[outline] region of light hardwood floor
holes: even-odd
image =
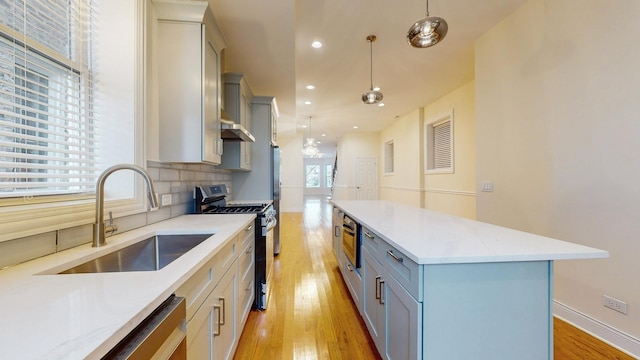
[[[280,218],[282,251],[274,263],[274,274],[267,311],[251,311],[234,358],[238,360],[253,359],[285,360],[294,359],[380,359],[343,281],[331,248],[331,207],[324,198],[310,198],[305,201],[304,213],[282,213]],[[554,319],[554,356],[556,360],[633,360],[633,358],[558,319]]]

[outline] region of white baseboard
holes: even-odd
[[[553,303],[553,315],[562,319],[595,337],[607,343],[625,353],[636,358],[640,358],[640,340],[591,317],[554,300]]]

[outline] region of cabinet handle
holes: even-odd
[[[334,233],[335,236],[338,237],[340,236],[340,228],[339,226],[335,226]]]
[[[221,313],[222,311],[222,321],[220,321],[220,325],[225,325],[226,319],[225,321],[226,315],[225,317],[226,311],[225,301],[224,297],[220,297],[219,300],[221,304],[222,308]]]
[[[250,246],[245,253],[249,254],[250,253],[253,251],[253,247],[251,246]]]
[[[245,231],[249,231],[253,229],[253,225],[249,225],[246,229],[245,227]]]
[[[375,283],[376,291],[375,295],[376,299],[380,300],[380,288],[379,284],[381,277],[379,276],[378,275],[375,279]]]
[[[253,285],[252,282],[249,282],[246,288],[244,289],[247,291],[251,291],[253,289]]]
[[[380,294],[379,303],[381,304],[385,304],[385,301],[383,296],[384,286],[385,281],[383,280],[382,279],[379,283]]]
[[[219,305],[214,305],[214,311],[218,310],[217,311],[217,315],[218,320],[217,325],[217,333],[215,330],[213,334],[215,336],[219,336],[221,332],[221,324],[219,320],[221,315],[221,309]]]
[[[352,272],[353,270],[352,266],[349,264],[346,265],[346,266],[349,271]]]
[[[399,257],[392,252],[392,250],[388,250],[387,253],[390,256],[395,260],[401,263],[403,263],[403,258]]]
[[[372,235],[369,232],[365,231],[364,230],[364,235],[371,240],[372,240],[376,237]]]

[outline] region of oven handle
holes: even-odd
[[[269,219],[266,225],[266,231],[268,231],[274,228],[277,224],[277,220],[274,216],[273,218]]]

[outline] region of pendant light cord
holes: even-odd
[[[373,41],[371,40],[369,40],[370,44],[370,90],[373,90],[372,79],[372,45]]]
[[[426,0],[426,17],[429,17],[429,2],[430,1]]]

